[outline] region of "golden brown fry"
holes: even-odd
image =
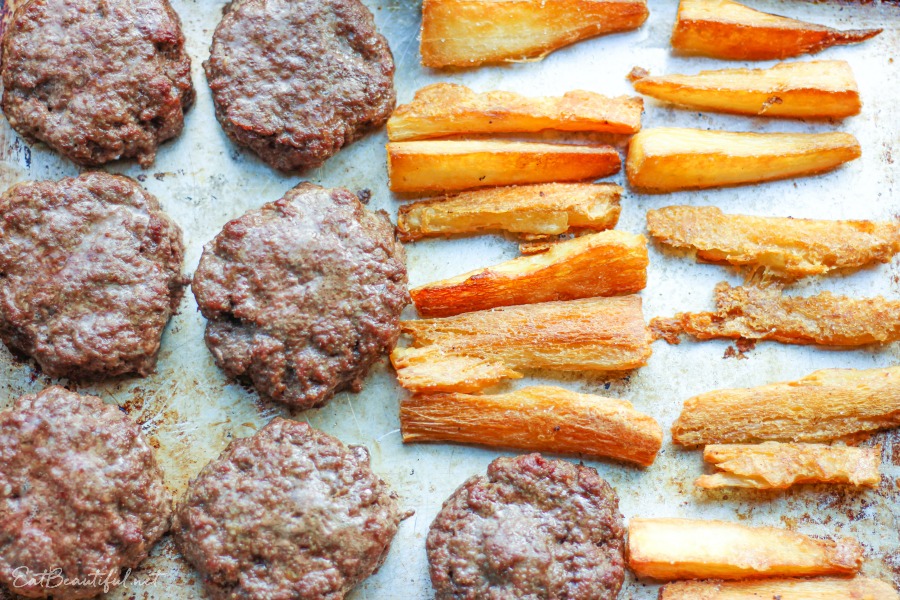
[[[604,145],[574,145],[497,141],[415,141],[411,142],[391,142],[387,146],[390,187],[393,192],[422,192],[449,191],[491,186],[593,180],[616,173],[621,167],[620,155],[613,147]]]
[[[662,580],[715,578],[727,580],[766,577],[790,577],[857,573],[861,565],[863,554],[858,543],[848,538],[833,541],[816,539],[787,530],[770,527],[750,527],[730,522],[681,519],[651,519],[631,518],[628,528],[628,554],[629,566],[638,576]]]
[[[732,132],[677,128],[644,129],[632,138],[628,152],[626,170],[630,186],[647,193],[662,193],[682,190],[739,185],[822,173],[861,156],[860,145],[854,136],[840,132],[809,134]]]
[[[472,67],[484,64],[538,60],[555,50],[584,39],[604,34],[635,29],[645,21],[649,13],[645,0],[424,0],[422,12],[421,43],[422,65],[429,67]]]
[[[803,118],[843,118],[858,114],[862,106],[855,78],[849,64],[844,61],[783,62],[768,69],[730,69],[703,71],[695,75],[683,75],[677,74],[652,77],[635,68],[632,79],[635,90],[660,100],[690,108],[736,114],[772,117]]]
[[[819,52],[832,46],[858,43],[871,38],[880,33],[882,29],[853,30],[841,31],[824,26],[757,11],[732,0],[681,0],[671,42],[674,49],[681,54],[706,56],[714,58],[737,60],[772,60]]]
[[[880,481],[880,447],[862,448],[816,444],[803,444],[767,442],[760,444],[747,445],[743,444],[709,445],[704,448],[704,461],[715,465],[717,473],[702,476],[694,482],[698,487],[709,489],[728,487],[739,487],[765,490],[772,489],[786,489],[796,484],[813,483],[828,483],[875,487]]]
[[[653,418],[634,409],[630,402],[573,392],[556,387],[538,386],[525,388],[507,394],[487,395],[443,394],[428,396],[416,395],[400,403],[400,419],[404,442],[449,441],[512,448],[520,450],[549,452],[614,458],[647,466],[653,463],[662,443],[662,429]]]
[[[411,289],[410,294],[419,314],[428,317],[442,317],[503,306],[520,305],[551,301],[636,293],[646,286],[648,258],[646,239],[642,236],[613,230],[583,236],[556,244],[542,254],[517,258],[503,263]]]
[[[640,130],[643,102],[642,98],[624,96],[611,98],[589,91],[571,91],[560,97],[543,97],[529,98],[513,92],[495,91],[478,94],[463,85],[439,83],[427,86],[419,90],[411,103],[398,106],[387,123],[388,138],[392,141],[417,140],[458,134],[539,132],[545,130],[584,132],[602,132],[618,134],[632,134]]]
[[[900,367],[868,370],[834,369],[817,371],[797,381],[783,382],[751,388],[717,390],[698,395],[687,400],[679,417],[672,426],[672,435],[674,443],[686,446],[718,444],[753,443],[764,441],[823,442],[855,434],[900,426]]]
[[[400,207],[398,217],[399,238],[406,243],[425,237],[492,231],[505,231],[518,234],[551,235],[564,233],[573,228],[601,231],[615,227],[619,218],[622,187],[613,184],[563,183],[502,187],[471,191],[408,204]]]
[[[473,393],[498,384],[504,380],[522,378],[522,374],[507,367],[501,362],[466,356],[440,354],[429,348],[396,348],[390,357],[397,371],[398,381],[403,388],[422,393]]]
[[[888,343],[900,340],[900,301],[892,301],[879,297],[857,299],[824,292],[810,297],[788,296],[773,288],[733,287],[722,281],[715,288],[716,312],[680,313],[670,319],[656,318],[651,321],[651,328],[656,338],[662,338],[673,344],[679,343],[679,335],[683,333],[701,340],[720,338],[770,340],[791,344],[815,344],[827,346],[856,346]]]
[[[667,584],[660,591],[659,600],[769,600],[773,599],[790,600],[900,600],[896,591],[886,582],[857,576],[853,578],[825,577],[810,579],[775,579],[756,581],[725,582],[721,581],[686,581]]]
[[[877,223],[869,221],[838,221],[727,215],[716,207],[669,206],[661,209],[647,211],[648,232],[661,243],[678,248],[696,250],[699,261],[763,267],[770,273],[786,280],[827,273],[835,269],[859,268],[875,262],[887,263],[900,249],[900,225],[893,223]]]
[[[412,337],[412,348],[395,348],[390,357],[402,386],[414,392],[472,392],[489,386],[510,375],[519,376],[520,369],[542,369],[568,371],[615,371],[630,370],[644,365],[651,354],[649,333],[643,318],[640,296],[607,297],[509,307],[463,314],[455,317],[401,322],[401,330]],[[456,370],[449,362],[459,360],[468,368]],[[406,369],[416,366],[415,378],[407,378]]]

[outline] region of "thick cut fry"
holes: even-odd
[[[712,444],[754,443],[764,441],[823,442],[856,434],[900,426],[900,367],[869,370],[835,369],[817,371],[797,381],[783,382],[752,388],[726,389],[704,393],[687,400],[679,417],[672,426],[673,442],[685,446]]]
[[[859,268],[875,262],[887,263],[900,249],[900,224],[865,221],[838,221],[727,215],[716,207],[669,206],[661,209],[647,211],[647,226],[649,233],[661,243],[678,248],[696,250],[699,261],[763,267],[768,273],[787,280],[824,274],[836,269]]]
[[[631,518],[628,528],[628,552],[629,566],[640,577],[664,580],[713,578],[726,580],[768,577],[789,577],[842,574],[854,574],[861,568],[862,550],[858,543],[848,538],[832,541],[816,539],[787,530],[770,527],[750,527],[730,522],[681,519],[651,519]]]
[[[812,579],[787,579],[731,582],[715,581],[687,581],[668,584],[661,589],[658,600],[867,600],[900,600],[900,597],[890,584],[883,581],[861,577],[848,578],[830,577],[823,577]]]
[[[772,117],[801,118],[843,118],[860,113],[861,103],[855,78],[849,64],[844,61],[812,61],[804,62],[781,63],[769,69],[729,69],[701,72],[695,75],[644,76],[637,70],[633,71],[633,84],[636,91],[660,100],[695,109],[737,114]]]
[[[612,230],[580,237],[557,244],[542,254],[517,258],[503,263],[411,289],[410,294],[419,314],[428,317],[442,317],[503,306],[521,305],[542,302],[636,293],[646,286],[648,258],[646,240],[643,236]]]
[[[656,128],[642,131],[633,137],[629,146],[626,169],[629,182],[634,188],[647,193],[662,193],[682,190],[739,185],[815,174],[831,170],[862,155],[860,145],[854,136],[844,133],[797,134],[783,133],[748,133],[675,128]]]
[[[573,228],[601,231],[615,227],[619,219],[622,188],[614,184],[563,183],[503,187],[472,191],[408,204],[400,207],[398,217],[399,238],[406,243],[425,237],[492,231],[505,231],[518,234],[547,235],[562,234]]]
[[[699,487],[709,489],[731,487],[762,489],[786,489],[795,484],[814,483],[828,483],[875,487],[880,482],[880,448],[861,448],[815,444],[788,444],[776,442],[766,442],[761,444],[747,445],[741,444],[709,445],[704,448],[704,461],[715,465],[718,472],[702,476],[694,482]]]
[[[473,393],[498,384],[504,380],[522,378],[522,374],[507,367],[501,362],[472,357],[442,354],[436,356],[432,348],[397,348],[391,357],[397,371],[398,381],[402,387],[422,393]]]
[[[459,190],[489,186],[593,180],[616,173],[621,167],[620,155],[613,147],[604,145],[596,146],[497,141],[416,141],[412,142],[391,142],[387,146],[390,189],[396,192],[426,192]]]
[[[560,97],[528,98],[513,92],[495,91],[478,94],[463,85],[439,83],[427,86],[418,91],[410,104],[401,105],[394,111],[387,124],[388,138],[392,141],[417,140],[458,134],[539,132],[545,130],[584,132],[602,132],[618,134],[632,134],[640,130],[643,99],[625,96],[612,98],[588,91],[571,91]]]
[[[604,34],[634,29],[643,24],[649,13],[645,0],[425,0],[423,4],[423,18],[421,30],[421,43],[422,65],[429,67],[472,67],[484,64],[538,60],[555,50],[582,40]]]
[[[390,356],[401,385],[414,392],[474,392],[512,376],[520,376],[519,369],[542,369],[568,371],[619,371],[635,369],[645,364],[651,353],[649,332],[643,319],[640,296],[608,297],[510,307],[464,314],[455,317],[401,322],[401,330],[412,337],[412,347],[395,349]],[[406,371],[415,366],[414,377],[408,377]]]
[[[732,0],[681,0],[671,42],[677,52],[689,55],[699,55],[722,59],[739,60],[773,60],[819,52],[832,46],[858,43],[871,38],[880,33],[881,29],[852,30],[842,31],[824,26],[757,11]]]
[[[680,313],[670,319],[656,318],[651,321],[651,327],[656,338],[662,338],[673,344],[679,343],[679,334],[683,333],[701,340],[720,338],[770,340],[791,344],[811,344],[846,347],[888,343],[900,340],[900,301],[892,301],[879,297],[856,299],[824,292],[810,297],[786,296],[774,288],[732,287],[724,281],[716,285],[715,294],[716,312]]]
[[[443,394],[428,396],[414,396],[400,404],[400,420],[404,442],[431,442],[444,441],[468,443],[527,450],[614,458],[646,466],[653,463],[662,443],[662,429],[653,418],[636,410],[626,401],[576,393],[556,387],[539,386],[521,389],[507,394],[487,395]]]

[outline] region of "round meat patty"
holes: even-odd
[[[237,143],[249,147],[271,166],[287,171],[318,166],[345,146],[385,123],[395,106],[396,97],[393,85],[394,63],[387,41],[376,31],[372,14],[359,0],[235,0],[228,7],[214,34],[209,59],[204,65],[215,104],[217,118],[230,138]]]
[[[114,585],[126,569],[137,568],[170,525],[171,501],[151,450],[139,430],[117,407],[104,404],[98,397],[81,396],[54,385],[35,395],[23,395],[12,407],[0,413],[0,581],[16,594],[28,597],[52,597],[57,600],[94,597],[104,592],[104,581]]]
[[[498,458],[488,466],[487,477],[477,476],[468,480],[447,500],[431,526],[427,539],[431,579],[438,599],[538,600],[542,599],[591,600],[615,600],[624,580],[624,529],[615,492],[593,468],[531,454],[512,458]]]
[[[358,392],[371,365],[394,346],[399,336],[399,315],[408,301],[405,254],[386,215],[367,211],[356,197],[344,188],[326,189],[305,182],[292,189],[281,199],[229,222],[204,251],[193,279],[193,291],[203,315],[208,319],[205,340],[217,363],[229,376],[251,382],[262,397],[300,408],[319,407],[344,388]]]
[[[31,0],[16,9],[3,40],[2,78],[4,87],[2,107],[12,127],[28,140],[43,142],[78,164],[94,166],[121,158],[136,157],[144,168],[153,162],[159,144],[181,133],[185,111],[193,103],[194,93],[190,77],[190,60],[185,51],[180,19],[166,0]]]
[[[173,526],[175,542],[187,559],[200,573],[212,599],[340,600],[355,585],[378,570],[384,561],[401,518],[396,496],[370,469],[368,450],[360,446],[347,448],[341,441],[305,424],[277,417],[253,436],[234,441],[191,482],[186,496],[177,508]]]
[[[12,351],[33,357],[47,375],[81,380],[102,378],[131,373],[146,375],[154,370],[162,332],[181,297],[186,282],[181,273],[184,250],[180,228],[160,210],[157,200],[129,178],[93,172],[55,182],[28,182],[16,185],[0,197],[0,337]]]

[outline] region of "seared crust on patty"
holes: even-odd
[[[94,597],[104,592],[104,580],[117,581],[123,569],[137,568],[170,525],[171,501],[152,452],[136,424],[130,421],[118,407],[104,404],[98,397],[81,396],[56,386],[19,398],[12,408],[0,412],[0,581],[17,594],[29,597],[52,597],[57,600]],[[35,580],[40,573],[51,573],[59,568],[59,577],[79,582],[64,584],[54,576],[43,586]]]
[[[284,197],[227,223],[215,239],[206,245],[191,286],[201,311],[208,320],[205,340],[218,365],[230,376],[251,382],[262,397],[300,408],[321,406],[340,390],[359,391],[372,363],[392,349],[399,336],[399,315],[408,301],[405,255],[385,214],[368,212],[354,195],[344,188],[326,189],[304,182],[286,193]]]
[[[214,34],[209,59],[204,65],[215,104],[217,118],[233,142],[249,147],[271,166],[288,171],[318,166],[345,146],[385,123],[395,106],[396,97],[393,85],[394,63],[387,41],[376,31],[372,14],[359,0],[236,0],[229,5]]]
[[[488,467],[487,477],[477,476],[468,480],[446,501],[431,526],[426,542],[432,582],[438,599],[615,600],[624,579],[624,528],[616,494],[593,468],[531,454],[510,458],[497,458]]]
[[[401,518],[395,494],[370,470],[368,450],[361,446],[347,448],[341,441],[303,423],[277,418],[252,436],[232,442],[222,455],[208,464],[194,481],[177,509],[173,529],[176,543],[189,562],[200,572],[212,600],[278,599],[283,600],[339,600],[355,585],[376,571],[383,564]]]
[[[181,273],[184,250],[180,228],[160,208],[157,200],[129,178],[91,171],[75,178],[17,184],[0,197],[0,338],[13,351],[33,357],[45,373],[53,377],[67,377],[79,380],[103,378],[132,373],[146,375],[154,371],[163,330],[181,298],[185,281]]]
[[[18,7],[3,37],[2,74],[4,89],[2,107],[12,127],[30,141],[41,141],[80,165],[94,166],[122,158],[136,158],[143,167],[152,165],[158,145],[182,132],[185,112],[194,100],[189,56],[185,53],[180,19],[166,0],[31,0]]]

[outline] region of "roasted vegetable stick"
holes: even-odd
[[[647,227],[650,235],[667,246],[695,250],[700,261],[764,267],[768,273],[787,280],[828,273],[836,269],[859,268],[875,262],[887,263],[900,249],[900,224],[865,221],[839,221],[726,215],[717,207],[671,206],[647,212]]]
[[[388,138],[392,141],[417,140],[458,134],[539,132],[545,130],[584,132],[602,132],[618,134],[632,134],[640,130],[643,99],[632,97],[609,98],[589,91],[571,91],[560,97],[528,98],[512,92],[495,91],[478,94],[463,85],[439,83],[427,86],[416,92],[413,102],[398,106],[387,123]]]
[[[671,319],[655,318],[650,323],[655,336],[674,344],[679,343],[679,334],[684,333],[701,340],[720,338],[770,340],[791,344],[816,344],[826,346],[856,346],[888,343],[900,340],[900,301],[892,301],[879,297],[856,299],[824,292],[810,297],[788,296],[773,288],[733,287],[722,281],[715,288],[716,312],[680,313]]]
[[[411,289],[410,294],[419,314],[428,317],[444,317],[483,309],[551,301],[636,293],[646,286],[648,258],[646,240],[643,236],[612,230],[583,236],[557,244],[542,254],[517,258],[494,266],[476,270],[453,278],[439,281]]]
[[[563,183],[500,187],[459,193],[455,195],[411,203],[400,207],[398,217],[399,238],[406,243],[425,237],[492,231],[505,231],[518,234],[551,235],[566,233],[571,227],[599,231],[615,227],[619,218],[622,187],[613,184]]]
[[[402,402],[399,408],[403,442],[458,442],[512,448],[520,450],[549,452],[614,458],[646,466],[653,463],[662,443],[662,429],[653,418],[634,409],[632,405],[625,401],[577,393],[555,387],[540,386],[524,388],[507,394],[486,395],[442,394],[430,396],[414,396]]]
[[[396,192],[424,192],[460,190],[488,186],[593,180],[616,173],[622,167],[618,152],[611,146],[591,146],[499,141],[415,141],[411,142],[391,142],[387,146],[390,189]]]
[[[662,580],[715,578],[728,580],[767,577],[787,577],[844,574],[854,574],[861,568],[862,550],[858,543],[848,538],[832,541],[816,539],[791,531],[772,527],[750,527],[730,522],[681,519],[653,519],[631,518],[628,527],[628,554],[629,566],[638,576]]]
[[[862,448],[816,444],[802,444],[767,442],[760,444],[746,444],[709,445],[704,448],[704,461],[715,465],[717,473],[702,476],[694,482],[699,487],[709,489],[728,487],[737,487],[759,489],[786,489],[795,484],[814,483],[831,483],[875,487],[880,482],[880,447]]]
[[[831,170],[862,155],[860,145],[854,136],[846,133],[795,134],[789,133],[748,133],[675,128],[644,129],[632,138],[629,146],[626,169],[629,182],[634,188],[649,193],[662,193],[682,190],[739,185],[820,173]]]
[[[688,399],[685,403],[681,414],[671,428],[674,443],[686,446],[713,444],[753,443],[762,441],[823,442],[855,434],[900,426],[900,367],[868,370],[834,369],[817,371],[797,381],[782,382],[751,388],[727,389],[708,392]]]
[[[850,66],[844,61],[783,62],[769,69],[729,69],[701,72],[695,75],[680,75],[648,76],[636,69],[631,78],[636,91],[654,98],[689,108],[736,114],[772,117],[801,118],[843,118],[860,113],[861,105],[857,84]]]
[[[402,387],[422,393],[473,393],[498,384],[504,380],[522,378],[522,374],[507,367],[501,362],[472,357],[441,354],[437,356],[433,349],[425,348],[406,348],[395,350],[391,357],[397,371],[398,381]]]
[[[645,0],[424,0],[422,12],[421,43],[422,65],[429,67],[472,67],[490,63],[516,62],[540,59],[553,51],[584,39],[604,34],[635,29],[645,21],[649,13]]]
[[[640,296],[622,296],[516,306],[464,314],[455,317],[401,322],[401,330],[412,337],[412,347],[395,349],[390,356],[402,386],[415,392],[473,392],[509,377],[508,372],[518,377],[520,369],[542,369],[568,371],[615,371],[630,370],[644,365],[651,354],[649,333],[643,319]],[[459,361],[467,367],[456,374],[448,361]],[[405,370],[416,366],[415,378],[407,378]],[[430,371],[435,373],[434,378],[429,378]]]
[[[900,597],[891,585],[883,581],[861,577],[847,578],[829,577],[810,579],[772,579],[756,581],[725,582],[721,581],[686,581],[667,584],[660,591],[658,600],[770,600],[774,599],[787,600],[900,600]]]
[[[858,43],[871,38],[880,33],[881,29],[852,30],[842,31],[815,24],[761,12],[731,0],[681,0],[671,41],[673,49],[682,54],[707,56],[714,58],[736,60],[772,60],[819,52],[832,46]]]

